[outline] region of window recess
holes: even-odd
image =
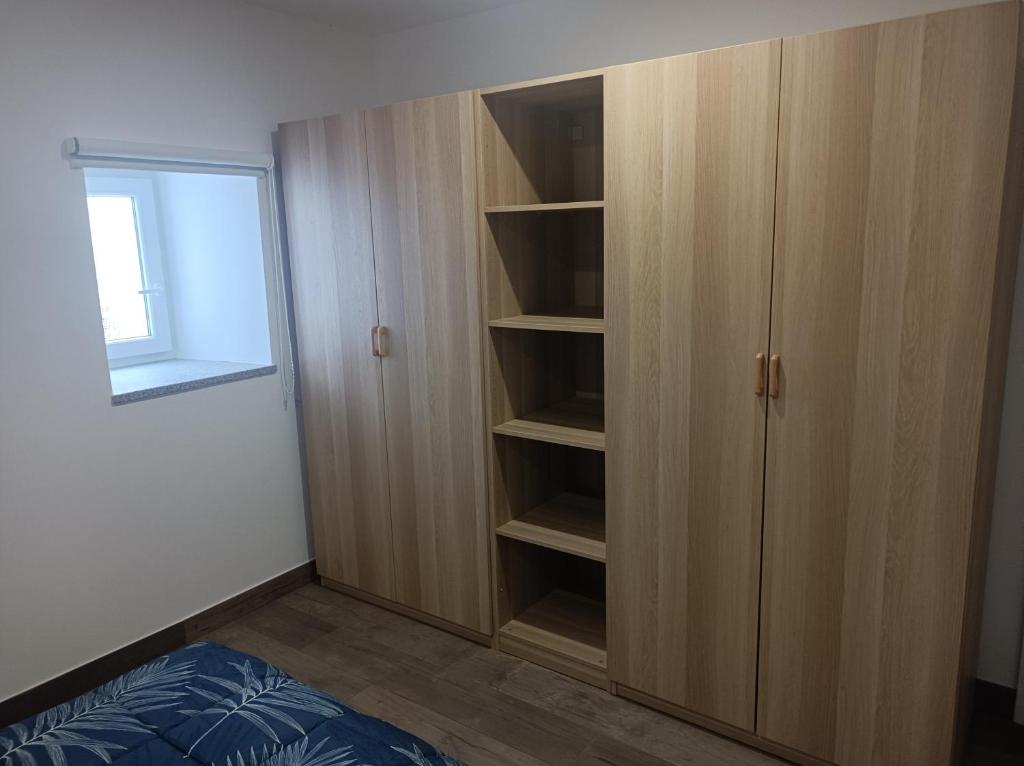
[[[293,390],[284,295],[272,155],[77,138],[64,141],[64,153],[72,167],[83,172],[100,314],[114,405],[277,372],[275,358],[289,360],[281,369],[285,405]]]

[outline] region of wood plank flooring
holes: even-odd
[[[499,653],[377,607],[315,585],[307,585],[202,637],[263,658],[308,684],[327,691],[354,708],[386,720],[434,744],[473,766],[543,766],[665,766],[672,764],[711,766],[751,766],[784,762],[532,664]],[[974,750],[964,766],[1000,766],[1016,762]]]

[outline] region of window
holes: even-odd
[[[173,348],[164,284],[161,241],[153,183],[149,179],[87,174],[87,202],[102,321],[108,359],[115,361],[171,352]]]
[[[288,358],[288,330],[284,304],[271,157],[266,155],[70,138],[63,146],[72,168],[83,170],[84,194],[96,276],[95,287],[114,404],[121,404],[278,372],[272,350],[275,341],[282,357]],[[281,380],[286,405],[294,383],[283,371]]]

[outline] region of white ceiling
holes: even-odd
[[[359,34],[373,36],[429,24],[476,12],[512,4],[523,0],[242,0],[246,2],[312,20],[323,22]]]

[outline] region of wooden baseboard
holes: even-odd
[[[492,647],[492,637],[479,632],[398,603],[352,587],[325,577],[320,577],[321,584],[325,587],[351,597],[394,612],[488,647]]]
[[[618,684],[617,695],[667,714],[771,755],[779,757],[799,766],[831,766],[829,763],[763,738],[753,733],[707,717],[651,696],[643,692]]]
[[[190,643],[204,633],[211,631],[267,604],[281,596],[304,585],[316,581],[315,561],[310,561],[222,602],[183,621],[185,632],[185,641]]]
[[[201,635],[267,603],[289,591],[313,581],[315,577],[315,562],[310,561],[154,634],[150,635],[6,700],[0,702],[0,729],[84,693],[142,664],[191,642]]]

